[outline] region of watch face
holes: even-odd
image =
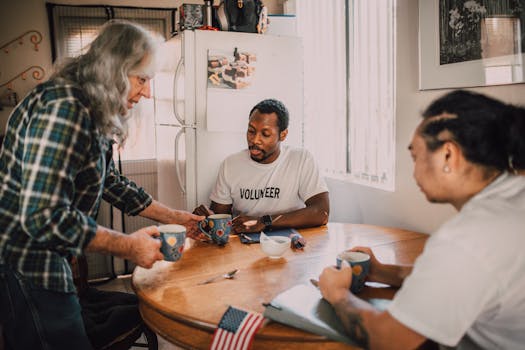
[[[272,219],[270,215],[266,215],[262,216],[262,223],[266,226],[271,226],[272,222]]]

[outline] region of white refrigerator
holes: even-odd
[[[247,148],[246,133],[250,110],[258,102],[267,98],[277,98],[286,105],[290,113],[289,134],[283,144],[303,147],[303,64],[301,39],[297,37],[197,30],[185,30],[181,35],[173,55],[178,60],[173,79],[173,96],[169,110],[165,101],[156,105],[156,134],[158,169],[158,200],[179,209],[193,210],[199,204],[209,205],[209,196],[216,179],[221,160],[231,154]],[[161,94],[167,91],[157,91]]]

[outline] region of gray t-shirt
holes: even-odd
[[[457,215],[446,223],[428,239],[423,252],[416,261],[411,275],[407,277],[388,309],[393,317],[411,329],[443,345],[455,346],[459,349],[523,349],[525,342],[525,254],[523,250],[525,246],[525,176],[515,176],[504,174],[468,201]]]
[[[245,215],[258,216],[269,214],[276,214],[304,208],[306,200],[320,193],[328,191],[324,179],[320,176],[319,171],[311,154],[305,149],[282,146],[280,155],[273,163],[263,164],[253,161],[250,157],[248,149],[241,151],[226,158],[221,165],[215,186],[210,196],[211,201],[221,204],[233,204],[234,215],[241,213]]]

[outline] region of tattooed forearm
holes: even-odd
[[[357,313],[350,312],[346,312],[343,319],[342,319],[345,329],[352,339],[355,340],[358,345],[365,349],[369,349],[369,336],[367,331],[363,324],[361,316]]]
[[[376,309],[373,305],[362,299],[354,295],[345,289],[340,289],[331,294],[327,294],[336,313],[346,333],[357,345],[365,349],[391,349],[395,343],[395,348],[404,349],[416,349],[426,340],[424,336],[403,325],[390,315],[388,311],[383,311]],[[323,282],[321,274],[320,285]]]
[[[346,332],[359,346],[365,349],[369,349],[370,345],[368,331],[365,326],[362,316],[358,308],[355,307],[348,297],[333,304],[333,306],[338,316],[341,321]],[[369,304],[359,299],[355,298],[354,302],[357,302],[364,310],[372,308]]]

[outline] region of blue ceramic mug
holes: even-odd
[[[202,221],[198,225],[200,230],[209,238],[214,242],[219,245],[225,245],[228,241],[231,230],[232,224],[232,220],[231,215],[227,214],[212,214],[207,217]]]
[[[368,254],[361,252],[345,251],[338,254],[336,260],[337,268],[341,268],[342,261],[347,261],[352,269],[352,280],[351,284],[350,289],[352,293],[359,293],[363,288],[365,284],[365,280],[370,270],[370,264],[371,262],[370,257]]]
[[[159,237],[162,243],[160,250],[164,256],[164,260],[173,262],[178,260],[182,257],[186,235],[186,229],[184,226],[176,224],[170,224],[168,225],[164,225],[158,226],[158,228],[160,235]]]

